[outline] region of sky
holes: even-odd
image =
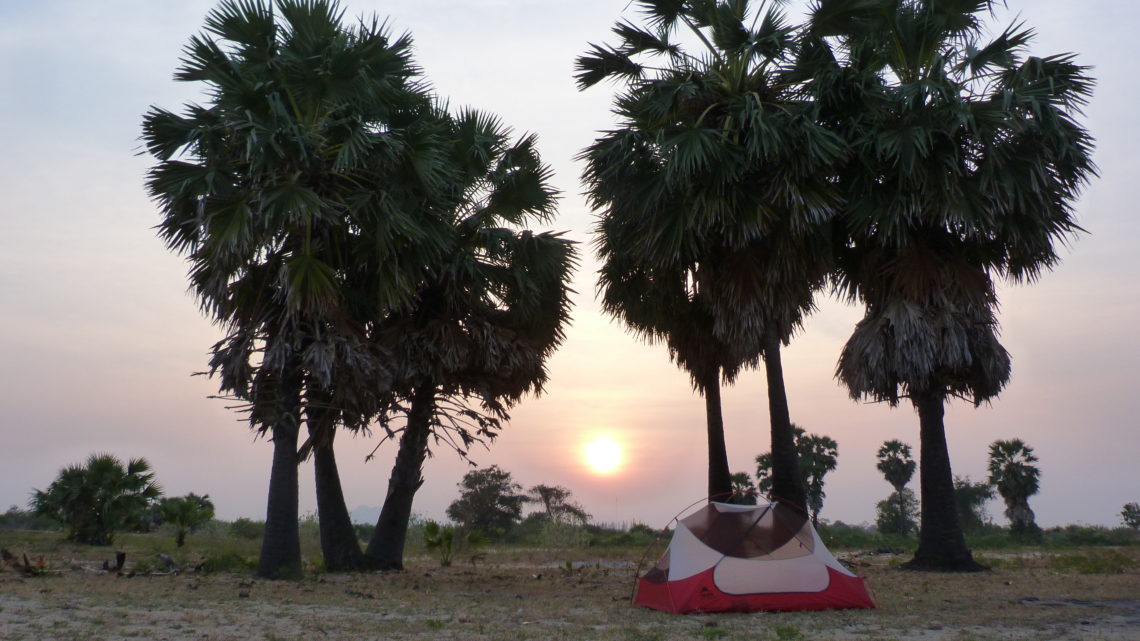
[[[152,230],[159,217],[142,184],[152,159],[140,153],[140,118],[151,104],[173,109],[199,97],[199,87],[171,80],[183,47],[214,3],[198,0],[44,1],[0,4],[0,507],[25,506],[33,489],[48,486],[60,468],[100,451],[150,460],[167,495],[210,494],[220,518],[264,518],[271,447],[214,395],[217,383],[194,373],[206,369],[208,349],[219,336],[187,290],[185,262],[165,249]],[[345,0],[349,16],[386,15],[393,31],[413,33],[416,59],[439,94],[454,104],[495,112],[517,132],[534,132],[563,196],[558,217],[550,226],[581,242],[582,263],[575,277],[573,322],[563,346],[549,362],[550,379],[541,398],[527,398],[514,410],[512,422],[490,449],[471,451],[479,466],[498,465],[522,485],[563,484],[598,522],[661,525],[706,493],[704,405],[662,347],[643,344],[599,310],[589,239],[594,216],[584,201],[576,154],[612,123],[609,84],[580,93],[573,84],[573,60],[592,42],[607,42],[615,19],[638,17],[626,0]],[[991,406],[951,402],[945,418],[954,474],[984,478],[988,443],[1020,437],[1036,450],[1042,472],[1040,493],[1030,501],[1041,525],[1119,524],[1122,504],[1140,500],[1140,382],[1140,226],[1132,208],[1140,199],[1140,127],[1134,113],[1140,98],[1131,49],[1140,6],[1126,1],[1013,0],[990,23],[995,31],[1020,18],[1038,32],[1031,50],[1036,56],[1075,51],[1099,82],[1084,121],[1097,140],[1096,160],[1101,172],[1075,206],[1085,233],[1062,250],[1063,262],[1034,285],[1000,288],[1002,341],[1013,357],[1013,378]],[[893,437],[918,446],[918,421],[913,409],[852,401],[833,377],[836,360],[862,311],[822,296],[819,309],[783,355],[792,421],[839,442],[838,468],[826,478],[823,519],[873,523],[875,504],[892,490],[875,468],[878,445]],[[764,373],[751,371],[723,393],[730,467],[754,474],[756,455],[769,449]],[[336,448],[349,509],[382,504],[396,447],[375,439],[344,434]],[[442,519],[468,465],[443,447],[435,448],[413,510],[424,518]],[[597,475],[582,460],[586,444],[604,436],[623,446],[623,462],[613,474]],[[301,470],[301,512],[315,511],[310,463]],[[1006,522],[996,500],[987,507],[997,523]]]

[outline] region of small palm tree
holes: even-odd
[[[193,532],[213,519],[215,513],[213,504],[208,495],[199,496],[192,493],[182,497],[164,498],[159,505],[159,511],[163,522],[174,527],[176,534],[176,547],[182,547],[188,534]]]
[[[46,490],[35,490],[31,503],[33,511],[57,521],[65,527],[67,539],[91,545],[111,545],[117,532],[139,528],[162,493],[148,462],[141,458],[130,459],[125,465],[114,456],[106,454],[92,454],[83,465],[71,465],[64,468]]]
[[[745,472],[738,472],[731,475],[732,489],[732,494],[725,502],[736,504],[745,505],[757,505],[757,489],[750,476]]]
[[[1028,503],[1029,497],[1037,493],[1040,487],[1040,469],[1034,464],[1039,461],[1032,449],[1020,439],[996,440],[989,446],[989,482],[997,491],[1006,505],[1005,515],[1010,521],[1012,532],[1016,534],[1032,533],[1040,530],[1035,523],[1035,515]]]
[[[895,490],[894,495],[898,503],[895,512],[900,520],[895,529],[896,532],[905,534],[909,528],[906,524],[907,512],[903,490],[912,478],[917,466],[913,459],[910,446],[898,440],[887,440],[880,448],[877,453],[878,462],[877,468],[884,476],[887,481]]]

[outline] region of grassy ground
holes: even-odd
[[[490,547],[474,565],[464,557],[445,569],[419,551],[409,559],[408,572],[340,576],[321,572],[315,562],[303,580],[271,582],[254,579],[247,565],[257,554],[257,541],[192,535],[186,547],[176,551],[169,537],[124,534],[112,549],[67,545],[56,534],[0,531],[0,546],[33,558],[43,554],[46,574],[29,578],[9,568],[0,572],[0,638],[5,641],[154,639],[212,641],[259,639],[599,639],[609,641],[700,639],[796,641],[847,639],[874,641],[901,640],[1079,639],[1140,640],[1140,547],[1019,548],[985,552],[981,559],[995,568],[989,573],[962,575],[931,575],[898,570],[903,555],[835,551],[872,585],[880,606],[877,610],[752,614],[671,616],[630,605],[634,563],[642,556],[642,548],[561,548]],[[131,578],[98,570],[118,550],[126,550]],[[156,554],[170,553],[185,572],[162,576]],[[305,557],[318,558],[313,540],[306,542]],[[190,570],[207,558],[228,560]]]

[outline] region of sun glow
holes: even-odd
[[[621,446],[613,440],[607,437],[599,437],[586,444],[584,451],[584,461],[593,473],[600,475],[608,475],[618,471],[623,461],[623,455]]]

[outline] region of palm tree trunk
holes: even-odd
[[[283,375],[279,384],[278,417],[272,429],[273,454],[267,504],[266,522],[257,571],[258,576],[271,579],[299,577],[301,569],[298,515],[299,508],[298,463],[297,449],[300,418],[301,373],[299,367],[290,367]]]
[[[403,556],[414,495],[422,484],[422,466],[426,456],[428,438],[431,432],[431,419],[434,412],[435,395],[436,391],[434,385],[424,384],[414,390],[406,426],[401,438],[396,460],[389,483],[387,495],[374,531],[365,552],[370,562],[380,569],[403,569]]]
[[[897,496],[898,510],[896,524],[896,533],[904,535],[908,533],[906,513],[905,510],[905,497],[903,494],[904,485],[900,485],[895,487]]]
[[[913,559],[902,566],[907,569],[930,571],[978,571],[986,569],[975,561],[966,545],[956,507],[952,474],[944,426],[944,396],[933,392],[918,393],[912,392],[912,402],[918,411],[920,419],[920,460],[921,516],[918,548]]]
[[[334,572],[359,570],[364,569],[364,558],[346,506],[335,457],[334,443],[336,434],[336,412],[332,410],[332,395],[318,383],[311,380],[307,387],[306,419],[313,456],[316,497],[321,548],[326,570]]]
[[[807,498],[800,475],[798,458],[783,378],[779,339],[773,335],[765,339],[764,359],[767,381],[770,422],[772,462],[772,493],[775,498],[800,510],[806,514]]]
[[[718,367],[709,375],[705,376],[701,386],[706,406],[708,453],[708,493],[710,497],[716,497],[720,500],[727,500],[732,492],[732,483],[726,448],[720,390],[720,372]]]
[[[367,569],[358,538],[347,509],[340,480],[333,447],[333,435],[329,433],[327,441],[314,447],[314,468],[321,548],[326,570],[333,572],[352,571]]]

